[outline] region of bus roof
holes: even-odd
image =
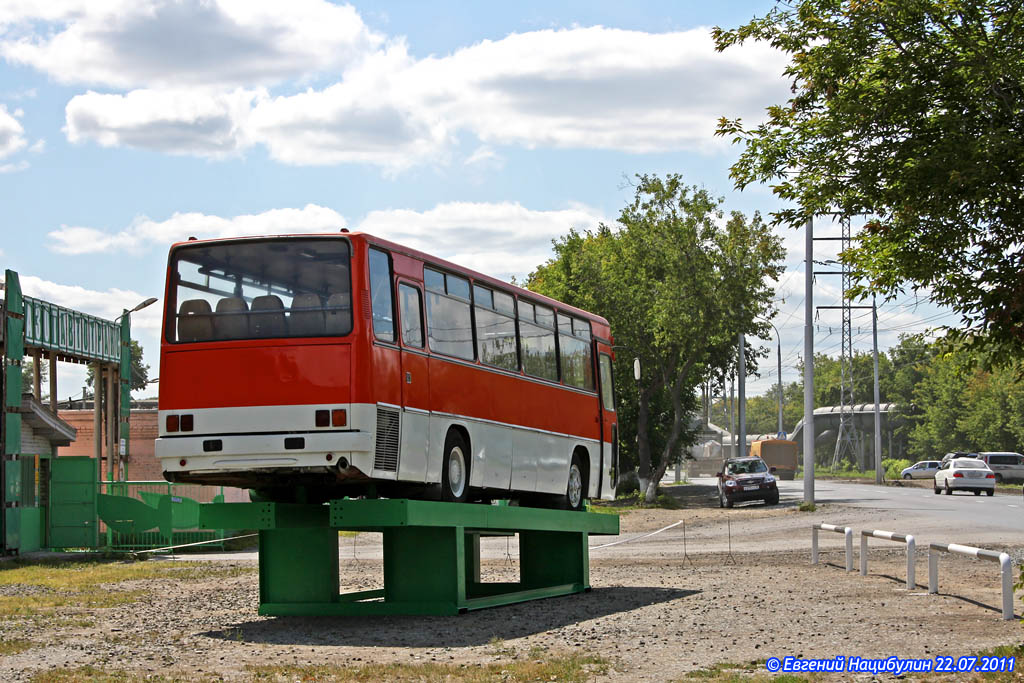
[[[604,335],[595,333],[596,336],[611,340],[609,322],[601,316],[570,305],[468,268],[418,250],[363,232],[340,232],[336,233],[309,233],[266,235],[260,235],[207,239],[193,239],[172,244],[171,251],[181,247],[200,244],[235,242],[241,242],[252,240],[308,238],[358,238],[396,253],[418,259],[467,276],[478,282],[512,291],[518,295],[544,303],[595,322],[604,327]]]

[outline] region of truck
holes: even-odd
[[[794,441],[779,439],[765,439],[753,441],[750,448],[750,455],[761,457],[769,467],[774,467],[776,476],[785,480],[794,480],[798,463],[798,444]]]

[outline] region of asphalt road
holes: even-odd
[[[924,534],[930,537],[954,536],[960,543],[970,543],[972,538],[991,540],[997,539],[1010,544],[1024,544],[1024,500],[1019,487],[1011,491],[1000,488],[992,498],[986,495],[976,496],[970,492],[955,492],[951,496],[934,494],[931,486],[879,486],[830,480],[816,480],[815,485],[815,502],[849,509],[850,515],[862,520],[876,518],[887,526],[874,527],[905,533]],[[803,500],[803,480],[779,481],[781,503],[796,504]],[[715,485],[714,478],[697,478],[694,483]]]

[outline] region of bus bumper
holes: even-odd
[[[164,472],[223,472],[281,468],[298,469],[336,467],[343,458],[366,473],[372,470],[371,435],[366,432],[353,431],[343,432],[321,432],[285,433],[254,435],[221,435],[160,437],[155,440],[155,452]]]

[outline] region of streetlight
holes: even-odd
[[[132,313],[137,312],[159,301],[156,297],[150,297],[136,305],[135,307],[129,310],[125,309],[122,314],[115,318],[115,322],[119,320],[123,317]]]

